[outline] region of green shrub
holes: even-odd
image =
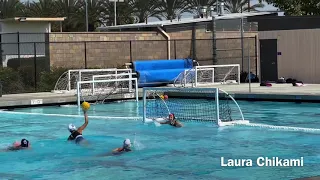
[[[6,67],[4,68],[0,68],[0,80],[2,84],[2,93],[4,94],[8,94],[21,93],[25,92],[24,83],[23,83],[20,75],[19,72],[11,68],[6,68]]]
[[[49,92],[54,89],[56,83],[59,78],[62,74],[68,70],[67,68],[57,67],[51,67],[51,70],[49,71],[45,71],[41,72],[37,90],[39,92]]]

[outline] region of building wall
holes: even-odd
[[[277,39],[278,43],[277,47],[279,52],[282,54],[278,57],[278,76],[288,78],[294,78],[302,81],[306,83],[320,83],[320,70],[320,63],[319,59],[320,55],[320,29],[307,29],[302,30],[292,30],[270,31],[265,31],[259,32],[259,39]]]
[[[7,67],[8,61],[19,57],[18,54],[20,54],[20,58],[27,58],[34,57],[35,52],[34,47],[35,47],[34,42],[37,42],[36,47],[36,51],[37,57],[44,57],[46,53],[46,33],[51,32],[51,27],[49,22],[1,22],[1,39],[2,59],[3,67]],[[20,45],[17,43],[20,42]]]
[[[255,37],[259,34],[256,32],[244,32],[244,62],[242,62],[241,37],[240,31],[216,31],[217,45],[217,54],[218,64],[240,64],[241,70],[248,71],[248,58],[250,53],[251,61],[250,68],[253,73],[257,74],[260,72],[255,70],[259,68],[255,58],[256,56],[256,41]],[[212,49],[212,32],[207,30],[206,24],[211,25],[210,23],[201,23],[203,24],[198,24],[194,28],[192,24],[188,26],[184,25],[177,25],[166,28],[166,32],[169,34],[172,39],[176,39],[177,49],[178,49],[177,54],[178,57],[185,57],[190,56],[190,52],[192,51],[192,46],[195,46],[196,54],[195,58],[200,62],[200,65],[212,65],[213,60],[212,59],[213,50]],[[191,40],[193,36],[193,28],[195,31],[194,35],[197,40],[194,45]],[[191,57],[193,57],[192,54],[191,52]]]
[[[167,59],[167,44],[164,37],[160,34],[156,32],[127,32],[123,33],[114,32],[112,33],[51,33],[49,38],[50,40],[50,58],[51,66],[62,66],[70,68],[85,68],[85,64],[88,67],[104,67],[104,68],[121,66],[130,61],[130,56],[132,56],[133,60],[142,59]],[[130,40],[131,42],[131,49],[130,46]]]
[[[50,58],[51,66],[62,66],[70,68],[99,67],[119,67],[130,61],[152,59],[167,59],[168,55],[168,44],[164,35],[157,32],[115,32],[93,33],[88,34],[84,33],[50,33]],[[197,27],[196,34],[197,43],[192,43],[192,31],[186,27],[183,29],[165,29],[171,38],[170,45],[170,59],[193,57],[192,47],[196,46],[196,57],[203,65],[212,64],[212,33],[207,31],[202,27]],[[222,50],[220,53],[220,58],[228,57],[228,61],[221,61],[220,64],[239,63],[239,58],[241,58],[240,39],[229,39],[227,40],[217,40],[218,49],[226,49],[230,47],[232,50],[228,51]],[[217,38],[240,38],[240,32],[217,32]],[[254,32],[252,33],[245,33],[245,37],[253,37],[258,34]],[[254,49],[254,45],[249,45],[250,48]],[[252,56],[254,56],[254,50],[252,50]],[[95,41],[89,42],[84,43],[84,41]],[[231,58],[237,55],[237,58]]]

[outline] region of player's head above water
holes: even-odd
[[[70,132],[76,131],[77,129],[75,125],[73,124],[69,124],[68,129]]]
[[[21,147],[25,148],[29,147],[29,141],[26,139],[22,139],[20,145]]]
[[[126,149],[130,149],[131,147],[131,143],[130,139],[125,139],[123,143],[123,148]]]
[[[172,112],[170,115],[169,113],[169,120],[175,120],[175,116]]]

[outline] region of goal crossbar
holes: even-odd
[[[80,109],[81,95],[81,90],[80,86],[83,84],[92,84],[92,85],[96,83],[101,83],[116,82],[127,81],[131,82],[129,81],[134,81],[135,85],[135,99],[138,103],[138,83],[137,78],[125,78],[121,79],[113,79],[99,80],[83,81],[78,81],[77,84],[77,104]],[[129,88],[131,88],[130,86]]]
[[[119,79],[116,77],[130,76],[125,78],[133,78],[131,77],[137,73],[122,73],[120,74],[115,74],[99,75],[93,75],[92,78],[93,81],[96,81],[96,79],[111,77],[115,77],[115,79]],[[132,86],[132,81],[129,81],[129,89],[131,92]],[[92,87],[94,90],[95,85],[94,82]],[[126,79],[124,78],[119,78],[122,79]]]
[[[121,74],[115,74],[101,75],[93,75],[92,78],[93,82],[94,81],[99,78],[110,77],[129,76],[130,79],[133,75],[136,75],[136,73],[123,73]]]

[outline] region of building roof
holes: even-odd
[[[46,18],[34,17],[16,17],[12,18],[0,19],[0,22],[16,22],[14,21],[21,22],[61,22],[65,20],[67,18],[63,17]]]
[[[320,23],[319,25],[320,17],[320,16],[317,16],[307,15],[305,16],[284,16],[264,17],[252,17],[248,18],[249,23],[250,22],[258,22],[258,31],[272,31],[283,30],[312,29],[320,29]]]
[[[184,24],[202,22],[207,22],[212,21],[212,18],[210,17],[206,18],[188,18],[177,20],[176,19],[171,21],[170,20],[158,21],[146,23],[142,23],[130,24],[114,26],[100,27],[97,29],[100,30],[124,29],[137,28],[156,27],[161,27],[166,26]],[[215,15],[214,16],[216,20],[231,19],[238,19],[242,17],[246,17],[257,16],[265,15],[278,14],[274,12],[248,12],[246,13],[239,13],[225,14],[221,16]]]

